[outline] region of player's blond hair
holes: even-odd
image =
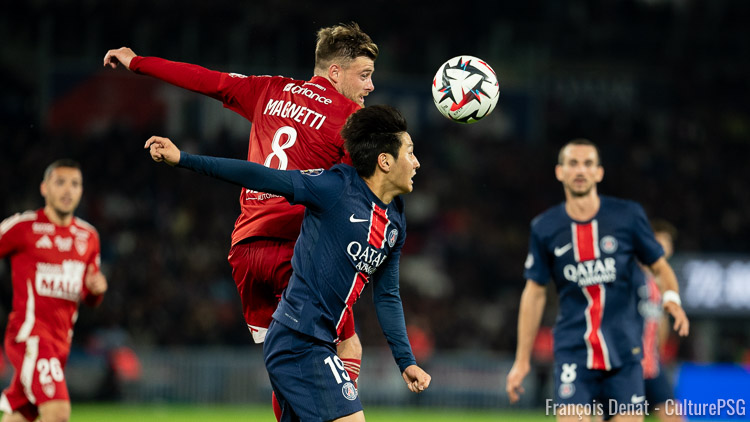
[[[377,46],[367,34],[361,30],[357,23],[352,22],[348,24],[339,24],[334,26],[322,28],[317,32],[317,40],[315,54],[315,72],[325,72],[331,64],[337,63],[343,67],[347,67],[355,59],[363,56],[376,61],[379,51]]]

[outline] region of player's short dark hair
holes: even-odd
[[[379,54],[379,50],[377,46],[367,34],[361,30],[357,23],[352,22],[348,24],[340,24],[329,27],[321,28],[317,34],[317,40],[315,54],[315,68],[322,70],[328,68],[332,62],[338,62],[345,67],[355,59],[362,56],[375,60]]]
[[[671,223],[665,220],[661,219],[653,219],[651,222],[652,229],[654,233],[662,232],[668,234],[674,241],[677,238],[678,232],[675,226]]]
[[[596,153],[597,159],[597,165],[601,165],[601,157],[599,149],[596,144],[589,140],[584,138],[577,138],[572,140],[571,140],[564,145],[559,151],[558,158],[558,164],[561,165],[563,164],[563,155],[564,151],[568,146],[579,145],[590,146],[594,148]]]
[[[345,142],[345,146],[351,157],[353,165],[361,177],[366,178],[374,174],[379,154],[384,153],[390,154],[397,160],[402,142],[400,134],[407,131],[407,122],[398,110],[390,106],[384,105],[373,105],[361,109],[350,115],[341,131],[341,135]]]
[[[44,172],[43,180],[47,180],[54,169],[60,168],[61,167],[81,169],[80,163],[74,160],[65,158],[66,159],[59,159],[55,161],[48,165]]]

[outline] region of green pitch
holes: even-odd
[[[209,406],[168,404],[162,405],[110,404],[91,404],[73,403],[72,422],[129,422],[133,421],[162,422],[222,421],[267,422],[276,421],[269,406],[239,406],[225,405]],[[419,422],[456,422],[495,422],[504,420],[526,422],[555,420],[544,416],[542,410],[530,411],[483,411],[427,408],[381,408],[365,407],[365,415],[368,422],[396,422],[400,421]]]

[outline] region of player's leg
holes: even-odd
[[[608,402],[609,414],[612,415],[611,421],[616,422],[636,422],[643,421],[647,408],[643,375],[643,370],[640,361],[624,364],[622,367],[609,371],[603,382],[603,393]]]
[[[346,370],[356,388],[359,375],[362,357],[362,347],[358,336],[355,331],[355,325],[353,316],[350,307],[347,312],[341,332],[340,336],[341,340],[337,346],[337,352],[340,358],[343,362]]]
[[[682,416],[678,414],[674,410],[673,405],[668,413],[667,399],[674,401],[674,396],[672,388],[663,370],[660,370],[656,377],[645,380],[645,394],[649,409],[649,413],[655,415],[661,422],[679,422],[683,420]]]
[[[13,412],[11,413],[3,413],[2,419],[0,419],[0,422],[30,422],[30,420],[26,418],[19,412]]]
[[[357,392],[336,352],[335,344],[324,342],[298,332],[289,329],[276,321],[272,321],[265,340],[263,349],[265,362],[271,384],[282,406],[282,421],[293,420],[337,420],[346,416],[357,418],[356,413],[363,411]]]
[[[273,281],[274,269],[273,263],[269,262],[268,257],[274,254],[273,246],[265,239],[249,239],[232,246],[228,259],[232,269],[232,276],[235,282],[240,297],[245,320],[255,343],[262,343],[273,312],[277,305]]]
[[[66,422],[70,420],[71,410],[70,402],[66,400],[52,400],[44,403],[39,406],[40,422]]]
[[[585,366],[572,362],[556,361],[554,365],[555,389],[555,412],[556,420],[560,422],[568,422],[593,419],[593,417],[602,413],[602,404],[596,400],[600,392],[600,378],[599,371],[588,370]]]

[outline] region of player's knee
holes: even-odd
[[[40,422],[67,422],[70,420],[71,410],[70,402],[59,400],[48,402],[40,406],[39,410],[40,412]]]

